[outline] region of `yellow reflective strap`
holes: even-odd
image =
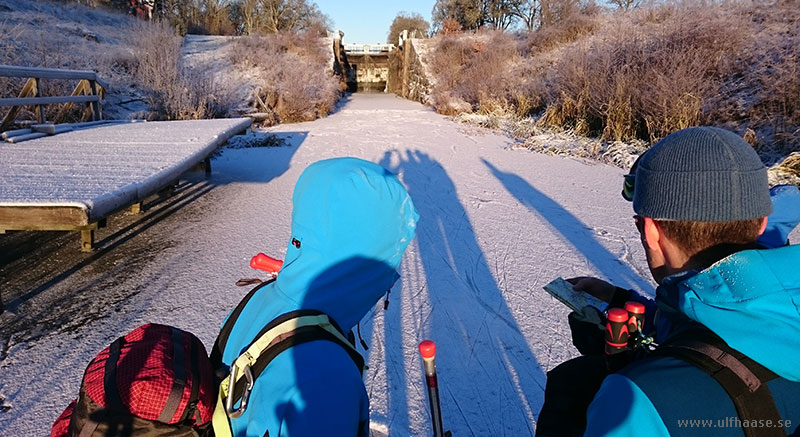
[[[276,326],[265,333],[260,337],[241,355],[237,358],[234,362],[239,369],[244,369],[252,366],[263,353],[277,338],[303,327],[319,325],[328,331],[336,331],[339,337],[344,338],[336,329],[331,326],[327,315],[316,315],[314,316],[302,316],[288,320]],[[236,381],[238,382],[242,375],[236,375]],[[328,324],[329,327],[323,326]]]
[[[227,395],[228,381],[228,377],[222,381],[219,389],[219,393],[217,397],[217,402],[212,417],[212,426],[214,431],[214,435],[218,437],[233,437],[233,434],[231,425],[225,409],[224,401]]]
[[[346,337],[342,335],[340,331],[336,329],[333,325],[327,322],[319,325],[319,326],[327,331],[339,339],[345,345],[349,348],[353,350],[358,351],[350,342]]]

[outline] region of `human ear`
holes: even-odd
[[[643,230],[644,242],[650,250],[655,251],[662,252],[660,245],[662,238],[662,233],[658,225],[653,219],[647,217],[643,217],[644,223]]]
[[[762,220],[758,235],[761,236],[765,231],[768,221],[768,217],[764,217]]]

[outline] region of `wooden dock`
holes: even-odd
[[[130,123],[102,125],[50,135],[17,143],[0,143],[0,233],[10,230],[81,230],[82,251],[92,250],[95,229],[103,226],[109,214],[128,208],[136,209],[145,199],[177,181],[179,177],[199,164],[208,163],[210,154],[234,135],[245,131],[250,125],[251,119],[228,119]]]

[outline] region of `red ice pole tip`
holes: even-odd
[[[434,342],[430,340],[426,340],[421,342],[419,346],[420,353],[423,358],[434,358],[436,351],[436,347]]]
[[[645,307],[642,303],[633,301],[629,301],[625,303],[625,307],[624,308],[627,312],[637,314],[644,314],[645,312]]]
[[[629,316],[627,311],[621,308],[614,308],[608,311],[608,320],[612,322],[626,322]]]

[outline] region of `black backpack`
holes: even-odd
[[[669,356],[688,362],[713,377],[725,390],[735,406],[746,437],[771,437],[786,436],[785,428],[779,427],[750,426],[768,420],[775,424],[783,422],[767,383],[772,380],[778,378],[776,374],[728,345],[724,340],[703,325],[696,324],[692,328],[675,335],[650,354],[654,356]]]

